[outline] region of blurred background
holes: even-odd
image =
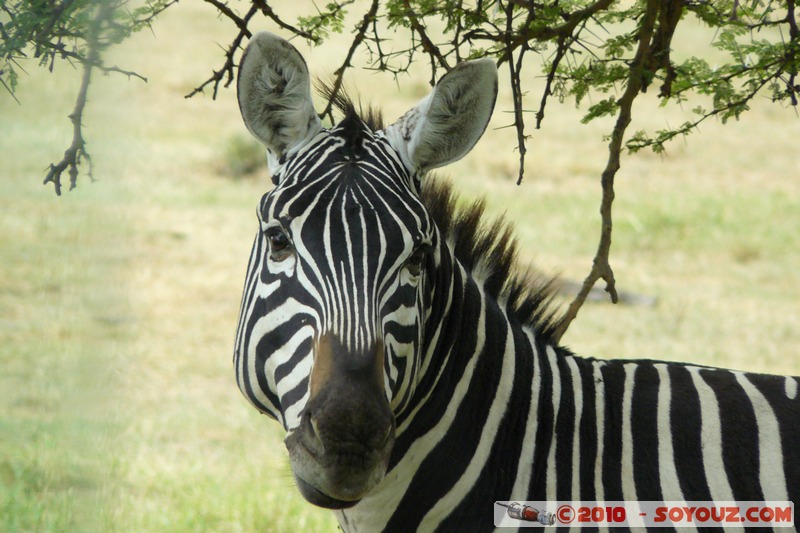
[[[231,359],[241,286],[256,225],[256,203],[270,185],[262,153],[241,122],[233,88],[221,90],[216,102],[207,95],[183,98],[221,65],[233,28],[204,3],[186,2],[172,7],[147,30],[110,51],[110,60],[147,76],[149,83],[117,76],[95,78],[84,122],[96,182],[81,177],[78,189],[59,197],[41,183],[48,163],[58,159],[72,136],[69,119],[81,73],[62,63],[53,75],[35,67],[20,79],[19,103],[0,93],[0,531],[130,531],[141,532],[336,531],[334,516],[305,503],[294,488],[279,425],[260,415],[243,400],[234,381]],[[736,123],[704,122],[699,133],[668,145],[665,156],[644,152],[624,157],[618,177],[611,259],[619,289],[654,298],[653,305],[636,306],[586,303],[563,342],[579,354],[610,358],[657,358],[771,373],[800,374],[800,123],[796,112],[761,99]],[[517,226],[523,263],[534,262],[544,273],[578,281],[589,271],[599,235],[600,175],[608,157],[603,136],[611,130],[611,121],[580,125],[581,110],[552,100],[542,129],[531,132],[524,183],[517,187],[517,156],[506,73],[501,71],[501,93],[489,131],[469,156],[439,173],[454,181],[465,202],[485,195],[492,214],[505,213]],[[352,72],[347,83],[393,121],[429,91],[426,66],[397,79],[364,71]],[[654,93],[637,100],[631,131],[680,124],[692,106],[660,108]],[[313,74],[325,78],[340,64],[347,33],[312,49],[297,41]],[[710,35],[691,24],[675,40],[676,54],[708,46]],[[539,98],[541,79],[531,79],[530,97]]]

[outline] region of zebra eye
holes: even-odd
[[[407,260],[405,266],[411,276],[418,277],[421,273],[425,259],[426,255],[426,250],[421,247],[415,250]]]
[[[270,257],[273,261],[278,262],[282,261],[291,256],[293,249],[290,241],[288,237],[281,228],[277,227],[268,228],[266,235],[269,243]]]

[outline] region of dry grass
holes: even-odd
[[[119,63],[147,74],[151,83],[98,78],[86,122],[98,180],[58,199],[39,185],[45,163],[59,155],[69,137],[67,114],[78,73],[32,74],[22,85],[22,108],[7,98],[0,101],[3,128],[0,230],[0,502],[1,530],[16,531],[272,531],[335,529],[330,515],[306,505],[293,488],[278,425],[256,414],[236,390],[230,360],[240,290],[255,224],[254,208],[268,183],[263,169],[254,180],[229,180],[219,175],[227,141],[244,131],[232,91],[223,91],[217,103],[202,97],[184,101],[183,95],[218,66],[229,29],[200,3],[176,5],[155,27],[155,36],[143,33],[117,51]],[[620,174],[612,261],[620,288],[656,296],[659,304],[649,309],[587,304],[564,340],[578,353],[597,356],[665,358],[769,372],[800,374],[800,163],[796,148],[798,121],[795,113],[760,102],[741,122],[729,125],[709,124],[685,144],[672,144],[665,158],[644,153],[624,160]],[[525,184],[514,186],[513,131],[492,129],[468,158],[446,170],[467,198],[488,194],[490,209],[516,221],[524,255],[547,271],[578,280],[588,269],[598,233],[598,177],[605,161],[602,124],[581,127],[570,104],[552,104],[543,130],[534,132]],[[386,102],[393,89],[391,80],[361,72],[352,84],[385,106],[387,118],[395,118],[425,92],[425,77],[404,79],[398,97]],[[641,128],[679,122],[674,110],[659,110],[647,99],[634,109]],[[326,74],[338,52],[328,47],[306,51],[313,72]],[[509,121],[501,104],[491,126],[497,128]],[[692,33],[687,47],[703,41]]]

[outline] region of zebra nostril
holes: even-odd
[[[307,434],[308,438],[306,444],[310,451],[320,454],[320,453],[324,453],[325,449],[316,420],[313,416],[308,416],[309,424],[309,430]]]

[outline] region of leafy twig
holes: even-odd
[[[147,16],[143,18],[133,21],[135,26],[144,26],[151,27],[152,21],[164,11],[173,5],[177,4],[180,0],[171,0],[159,6],[155,9]]]

